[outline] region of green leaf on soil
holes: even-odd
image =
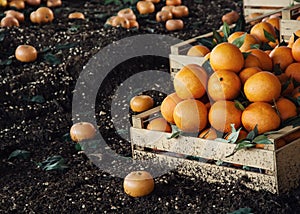
[[[43,57],[45,61],[53,65],[57,65],[61,63],[60,59],[58,59],[55,55],[51,53],[47,53],[47,54],[43,56],[45,57]]]
[[[269,40],[270,41],[275,43],[276,41],[275,37],[267,31],[264,29],[263,28],[265,38]]]
[[[59,155],[55,155],[46,159],[45,161],[37,163],[38,167],[46,171],[55,170],[63,170],[69,167],[65,164],[65,162],[64,158]]]
[[[104,0],[104,5],[114,4],[115,5],[120,5],[123,3],[119,0]]]
[[[71,26],[70,28],[68,28],[67,32],[74,33],[78,31],[80,27],[80,25],[75,25]]]
[[[82,146],[78,143],[76,143],[75,146],[75,150],[78,151],[83,151],[83,150]]]
[[[235,40],[231,43],[235,45],[239,48],[243,45],[247,34],[248,33],[244,33],[243,35],[235,39]]]
[[[45,98],[44,97],[40,95],[35,95],[37,96],[33,96],[30,100],[32,102],[36,103],[40,103],[40,104],[45,102]]]
[[[5,31],[0,31],[0,42],[2,42],[5,38]]]
[[[79,44],[77,43],[68,43],[64,44],[57,44],[54,48],[57,50],[69,49],[77,46]]]
[[[1,59],[0,61],[0,65],[10,65],[12,63],[12,59],[7,59],[2,61]]]
[[[72,141],[71,137],[69,132],[65,134],[62,136],[62,139],[65,141],[63,142],[68,142]]]
[[[29,151],[23,150],[17,150],[13,151],[9,156],[8,159],[9,160],[13,158],[24,159],[28,159],[30,157],[31,153]]]
[[[247,207],[245,208],[241,208],[232,212],[228,213],[229,214],[252,214],[252,209]]]

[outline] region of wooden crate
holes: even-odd
[[[213,34],[213,32],[209,32],[209,33],[204,34],[173,45],[170,49],[171,52],[169,56],[170,64],[170,72],[173,77],[184,65],[191,64],[197,64],[202,65],[205,60],[204,57],[186,56],[188,55],[186,55],[190,47],[199,43],[198,41],[202,38],[212,38]],[[246,21],[246,24],[260,20],[273,14],[280,13],[282,13],[282,11],[291,11],[291,13],[296,10],[296,8],[300,7],[300,3],[299,5],[292,7],[289,6],[275,10],[273,10],[262,15]],[[233,28],[235,26],[233,25],[229,27]],[[220,29],[217,31],[221,31],[221,27]]]
[[[265,190],[274,193],[282,193],[299,186],[300,174],[300,137],[278,149],[276,147],[276,143],[279,139],[290,137],[296,133],[300,134],[300,127],[293,128],[291,127],[286,127],[282,129],[276,134],[270,135],[269,138],[274,144],[265,145],[264,149],[253,148],[240,150],[230,157],[225,157],[234,151],[236,144],[232,144],[198,138],[197,137],[183,136],[176,138],[168,139],[171,134],[144,129],[146,121],[151,116],[160,114],[160,106],[133,117],[133,125],[130,130],[133,159],[150,160],[164,166],[173,167],[180,173],[187,175],[192,176],[210,183],[231,183],[240,182],[249,188],[256,190]],[[237,168],[232,164],[236,164],[251,167],[252,171]],[[213,161],[223,161],[223,165],[216,165]]]
[[[282,12],[282,18],[280,21],[280,30],[281,40],[283,40],[288,41],[291,36],[295,31],[300,30],[300,21],[294,20],[295,19],[300,15],[300,6],[299,4],[289,8],[285,8]]]
[[[286,7],[294,5],[292,4],[297,4],[297,2],[295,2],[292,0],[251,0],[244,0],[243,3],[244,17],[245,15],[246,20],[247,20],[249,15],[253,13],[260,13],[264,14]]]

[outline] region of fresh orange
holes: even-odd
[[[232,43],[237,39],[241,37],[245,34],[246,34],[244,40],[243,44],[242,45],[239,49],[242,51],[240,52],[245,52],[252,48],[252,46],[260,43],[260,41],[254,36],[245,32],[239,31],[232,33],[228,38],[228,42],[231,43]]]
[[[62,1],[60,0],[47,0],[47,7],[58,7],[62,5]]]
[[[153,3],[149,1],[138,1],[136,5],[136,7],[140,14],[149,14],[155,12],[155,7],[154,3]]]
[[[296,31],[291,35],[291,36],[288,42],[288,47],[292,48],[293,45],[296,39],[295,40],[295,35],[298,37],[300,37],[300,29]]]
[[[262,66],[260,61],[257,56],[254,55],[250,53],[250,54],[247,55],[244,63],[244,68],[257,67],[261,68]]]
[[[280,68],[284,71],[288,65],[290,65],[294,60],[292,53],[292,49],[288,47],[284,46],[279,46],[271,51],[270,56],[272,60],[274,66],[279,64]]]
[[[168,20],[173,18],[173,16],[171,12],[167,10],[162,10],[164,11],[160,11],[156,13],[156,21],[159,22],[164,22]]]
[[[217,132],[214,128],[210,127],[211,128],[208,128],[204,130],[200,133],[198,137],[201,138],[205,139],[212,140],[216,139],[218,137]]]
[[[237,74],[231,71],[225,70],[220,70],[218,71],[213,73],[210,77],[208,81],[207,87],[207,91],[210,97],[214,100],[231,100],[237,97],[239,94],[241,90],[241,83],[240,79]]]
[[[214,71],[223,70],[229,70],[237,73],[243,68],[244,64],[244,58],[242,53],[237,46],[227,42],[223,42],[215,46],[212,50],[210,54],[210,63]]]
[[[265,37],[264,30],[270,34],[275,38],[276,38],[275,28],[269,23],[265,22],[259,22],[252,27],[250,31],[250,34],[256,36],[261,42],[265,42],[268,43],[269,41],[269,39]]]
[[[50,8],[46,7],[40,7],[35,11],[31,12],[30,16],[30,20],[34,23],[42,24],[52,22],[54,18],[54,14],[52,10]]]
[[[292,80],[290,78],[286,73],[281,73],[280,75],[276,75],[276,76],[279,80],[281,82],[282,88],[282,95],[290,95],[294,89],[294,84]]]
[[[179,98],[175,92],[171,94],[170,94],[166,97],[164,99],[161,104],[160,111],[161,109],[161,113],[164,119],[170,123],[174,124],[173,112],[174,112],[175,107],[178,103],[182,101],[182,99],[180,97]]]
[[[95,137],[96,133],[96,129],[93,124],[92,124],[88,122],[80,122],[73,124],[71,128],[70,129],[70,135],[71,139],[75,142],[79,142],[85,140],[92,139]]]
[[[132,197],[140,197],[148,195],[154,190],[155,185],[154,180],[152,176],[149,172],[145,171],[132,171],[134,172],[130,172],[124,179],[123,186],[125,193],[131,196]]]
[[[272,71],[273,67],[272,59],[271,59],[269,55],[262,50],[258,49],[251,49],[248,51],[252,53],[251,54],[255,55],[260,61],[261,62],[261,66],[262,70],[268,71]]]
[[[264,102],[255,102],[250,104],[250,105],[246,107],[242,114],[241,120],[244,127],[248,132],[252,131],[255,127],[257,124],[258,133],[261,134],[269,131],[276,130],[280,125],[281,120],[280,119],[276,112],[272,107],[271,104]]]
[[[127,18],[125,19],[132,20],[136,20],[136,16],[131,8],[126,8],[119,10],[117,14],[117,16]]]
[[[285,70],[285,74],[289,77],[293,78],[294,79],[298,82],[300,83],[300,62],[297,62],[293,63],[287,66],[287,68]]]
[[[19,25],[19,21],[14,16],[8,15],[10,16],[5,16],[5,17],[1,19],[0,26],[3,27],[12,27],[14,26],[18,27]]]
[[[242,111],[236,108],[235,103],[232,101],[218,100],[220,101],[217,101],[213,104],[212,105],[209,111],[208,118],[210,123],[212,127],[221,132],[222,132],[226,133],[231,131],[231,124],[234,124],[236,129],[238,129],[241,125],[241,119]]]
[[[231,25],[238,21],[239,17],[240,17],[237,11],[232,10],[232,11],[227,13],[222,16],[222,22],[224,22],[228,24],[229,25]]]
[[[207,115],[208,115],[206,106],[200,101],[198,100],[191,99],[187,99],[177,104],[174,110],[173,115],[176,126],[183,131],[190,132],[198,132],[202,130],[206,127],[207,123]]]
[[[177,5],[179,6],[175,6],[173,7],[171,12],[172,12],[173,17],[178,18],[187,17],[189,15],[189,11],[187,6],[183,5]]]
[[[8,10],[4,12],[6,15],[7,16],[12,16],[16,18],[19,22],[24,22],[25,18],[23,13],[13,10]]]
[[[133,97],[132,97],[130,101],[130,107],[132,111],[137,112],[142,112],[148,110],[153,107],[154,103],[154,101],[152,97],[148,95],[138,95]]]
[[[69,14],[68,17],[70,19],[83,19],[84,21],[85,17],[84,14],[80,12],[73,12]]]
[[[284,121],[285,120],[289,118],[293,117],[297,115],[297,108],[295,104],[287,98],[281,97],[276,102],[276,107],[279,113],[280,118]]]
[[[34,46],[28,45],[20,45],[16,48],[15,53],[15,55],[16,59],[22,62],[32,62],[36,60],[38,55],[38,53]]]
[[[244,85],[244,84],[248,78],[256,73],[263,71],[258,67],[250,67],[248,68],[244,68],[239,74],[239,76],[241,80],[242,85]]]
[[[281,28],[279,26],[280,22],[280,18],[278,17],[272,17],[274,18],[270,18],[265,21],[269,23],[276,29],[278,30]]]
[[[194,56],[203,57],[210,52],[209,48],[205,47],[207,46],[201,45],[195,45],[193,46],[188,50],[187,55],[190,56]]]
[[[183,99],[194,98],[201,98],[206,92],[206,87],[208,76],[205,70],[200,66],[196,64],[189,64],[185,66],[174,76],[174,80],[173,82],[175,91],[179,97]]]
[[[169,6],[177,6],[182,4],[182,1],[180,0],[166,0],[166,5]]]
[[[265,102],[271,102],[274,98],[275,100],[280,96],[281,92],[281,84],[279,80],[273,73],[266,71],[256,73],[247,79],[244,85],[244,91],[245,95],[249,101],[254,102],[260,101]]]
[[[163,118],[156,118],[152,120],[151,120],[147,126],[147,129],[150,130],[156,131],[165,132],[171,133],[172,131],[172,129],[169,123]]]
[[[294,43],[292,47],[292,55],[294,59],[298,62],[300,62],[300,39],[297,39]]]
[[[8,3],[9,7],[18,9],[19,10],[25,9],[25,1],[21,0],[10,0],[12,1],[8,1]]]
[[[165,28],[169,31],[175,31],[182,30],[184,28],[184,24],[182,20],[180,19],[170,19],[168,20],[167,20],[165,24]]]

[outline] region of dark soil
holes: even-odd
[[[122,187],[123,179],[98,168],[84,152],[76,150],[74,142],[70,141],[66,135],[74,121],[80,120],[72,115],[72,100],[76,82],[84,67],[93,56],[104,47],[126,37],[147,33],[168,35],[183,40],[208,32],[221,25],[221,16],[232,9],[241,10],[241,4],[236,1],[226,0],[183,1],[190,9],[190,17],[183,19],[186,25],[183,31],[168,33],[163,25],[153,22],[154,15],[139,17],[140,29],[133,30],[105,27],[104,23],[108,16],[115,14],[121,6],[103,5],[103,0],[79,1],[64,0],[62,7],[55,9],[55,20],[52,24],[34,25],[28,20],[29,14],[35,8],[27,6],[24,11],[27,20],[18,27],[0,29],[0,157],[0,213],[126,213],[227,213],[247,206],[255,213],[300,213],[300,188],[279,196],[266,192],[255,192],[238,183],[218,185],[204,182],[191,177],[184,176],[172,171],[155,178],[156,189],[148,196],[140,198],[133,198],[125,194]],[[141,92],[152,94],[157,105],[166,94],[159,91],[173,88],[170,82],[157,82],[153,90],[144,91],[134,88],[127,88],[127,94],[118,104],[124,106],[124,116],[110,115],[111,103],[117,89],[125,79],[139,72],[150,69],[169,72],[169,62],[166,58],[145,56],[131,59],[115,67],[100,85],[95,107],[96,117],[99,130],[109,146],[117,153],[126,157],[132,156],[130,142],[120,135],[128,137],[128,126],[118,131],[113,125],[118,124],[129,124],[131,113],[128,106],[129,98]],[[20,63],[14,57],[14,51],[17,46],[24,43],[34,45],[39,52],[39,59],[32,63]],[[36,165],[54,155],[63,157],[68,168],[62,171],[56,170],[46,171]],[[67,20],[67,14],[73,11],[83,11],[87,20]],[[30,151],[30,157],[26,159],[14,158],[9,159],[9,155],[16,150]],[[148,88],[152,88],[149,82],[141,79]],[[122,169],[120,164],[120,170],[125,172],[129,169]],[[163,6],[159,3],[157,9]],[[2,7],[0,15],[4,11]],[[84,100],[80,104],[84,105]]]

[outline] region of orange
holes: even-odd
[[[155,7],[154,3],[153,3],[149,1],[138,1],[136,5],[136,9],[138,10],[140,14],[149,14],[155,12]]]
[[[227,13],[222,16],[222,22],[224,22],[228,24],[228,25],[232,25],[233,23],[237,22],[240,16],[239,15],[237,11],[232,10],[232,11]]]
[[[62,5],[62,1],[60,0],[47,0],[47,7],[58,7]]]
[[[281,82],[282,88],[282,95],[290,95],[294,89],[294,84],[292,80],[290,79],[286,73],[281,73],[280,75],[276,75],[276,76],[279,80]]]
[[[278,101],[276,101],[276,107],[279,113],[280,117],[283,121],[287,119],[292,117],[297,116],[297,108],[295,104],[293,102],[286,98],[281,97],[281,98],[278,99]]]
[[[161,113],[164,119],[170,123],[174,124],[173,112],[175,107],[178,103],[182,101],[183,100],[179,97],[178,97],[176,93],[173,93],[164,98],[164,99],[161,104],[160,111],[161,109]]]
[[[189,64],[185,66],[174,76],[174,80],[173,82],[175,91],[179,97],[183,99],[194,98],[201,98],[206,92],[206,87],[208,76],[206,72],[201,66],[194,64]]]
[[[174,6],[171,11],[173,16],[173,17],[178,18],[187,17],[189,15],[189,11],[187,6],[183,5],[177,5],[179,6]]]
[[[132,111],[137,112],[142,112],[148,110],[153,107],[154,103],[154,101],[152,97],[148,95],[138,95],[131,98],[130,103],[130,107]]]
[[[184,27],[184,22],[180,19],[169,19],[171,20],[167,20],[165,24],[165,28],[169,31],[175,31],[182,30]]]
[[[280,18],[278,17],[272,17],[274,18],[270,18],[266,20],[266,22],[271,24],[275,29],[279,30],[281,28],[279,26],[280,22]]]
[[[262,42],[269,42],[269,39],[265,37],[264,30],[268,32],[270,34],[275,38],[276,38],[275,28],[269,23],[265,22],[261,22],[256,24],[251,28],[250,33],[250,34],[256,36],[256,38],[260,40]]]
[[[212,50],[210,56],[210,63],[214,71],[223,70],[229,70],[237,73],[243,68],[244,64],[244,58],[242,53],[237,46],[227,42],[223,42],[215,46]]]
[[[199,138],[207,139],[209,140],[213,140],[217,138],[218,136],[217,137],[217,132],[214,128],[210,127],[211,128],[208,128],[204,130],[199,134]]]
[[[197,45],[193,46],[188,50],[187,55],[190,56],[196,56],[203,57],[210,52],[209,48],[205,47],[207,46],[200,45]]]
[[[3,27],[12,27],[14,26],[19,27],[19,21],[14,16],[8,15],[1,19],[0,26]]]
[[[208,81],[207,87],[207,91],[210,97],[214,100],[231,100],[237,97],[239,94],[241,90],[241,83],[240,79],[237,74],[231,71],[225,70],[220,70],[218,71],[213,73],[210,77]]]
[[[257,124],[258,133],[261,134],[269,131],[276,130],[280,125],[280,118],[272,107],[271,104],[263,102],[255,102],[250,104],[250,105],[246,107],[242,114],[241,120],[244,127],[248,132],[252,131],[255,127]]]
[[[258,67],[261,68],[262,66],[260,61],[257,56],[254,55],[250,53],[250,54],[247,55],[244,63],[244,68],[254,67]]]
[[[244,68],[239,74],[239,76],[241,80],[242,85],[244,85],[244,84],[248,78],[256,73],[261,72],[259,71],[263,71],[258,67],[251,67],[247,68]]]
[[[300,62],[300,39],[297,39],[294,43],[292,47],[292,55],[294,59],[298,62]]]
[[[38,55],[38,53],[34,46],[28,45],[20,45],[16,48],[15,53],[15,55],[16,59],[22,62],[32,62],[36,60]]]
[[[68,17],[70,19],[83,19],[84,21],[85,17],[84,14],[80,12],[73,12],[69,14]]]
[[[167,10],[162,10],[164,11],[160,11],[156,13],[156,21],[159,22],[164,22],[168,20],[173,18],[173,16],[171,12]]]
[[[171,133],[172,131],[172,129],[170,125],[164,118],[156,118],[152,120],[151,120],[147,126],[147,129],[150,130],[156,131],[165,132]]]
[[[16,18],[19,22],[24,22],[25,18],[24,14],[20,12],[13,10],[8,10],[4,12],[6,15],[7,16],[12,16]]]
[[[188,132],[198,132],[202,130],[206,127],[207,123],[207,115],[208,115],[206,106],[200,101],[198,100],[191,99],[187,99],[177,104],[174,110],[173,115],[176,126],[183,131]]]
[[[252,35],[251,35],[245,32],[239,31],[232,33],[228,38],[228,42],[231,43],[233,43],[235,39],[242,37],[242,36],[246,33],[246,35],[244,41],[242,45],[239,49],[243,52],[247,51],[253,47],[250,46],[257,44],[261,43],[260,42],[257,38]]]
[[[263,70],[268,71],[272,71],[273,67],[272,59],[271,59],[269,55],[262,50],[258,49],[251,49],[248,51],[252,53],[251,54],[255,55],[260,60],[261,64],[262,71]]]
[[[209,111],[208,118],[210,123],[212,127],[221,132],[222,132],[226,133],[231,131],[231,124],[234,124],[236,129],[238,129],[241,125],[241,119],[242,111],[238,109],[235,107],[235,103],[232,101],[219,100],[221,101],[216,101],[211,107]]]
[[[274,66],[279,64],[280,68],[284,71],[288,65],[290,65],[294,60],[292,53],[292,49],[288,47],[284,46],[279,46],[271,51],[270,56],[272,60]]]
[[[244,91],[245,95],[249,101],[254,102],[260,101],[265,102],[271,102],[274,98],[275,100],[280,96],[281,92],[281,84],[278,78],[272,73],[265,71],[264,71],[256,73],[247,79],[244,85]]]
[[[166,6],[177,6],[182,4],[182,1],[180,0],[166,0]]]
[[[96,129],[93,124],[92,124],[88,122],[80,122],[73,124],[71,128],[70,129],[70,135],[71,139],[75,142],[79,142],[85,140],[92,139],[95,137],[96,133]]]
[[[295,62],[297,63],[293,63],[289,65],[288,66],[285,70],[285,72],[287,76],[292,78],[296,80],[296,81],[300,83],[300,62]]]
[[[292,48],[293,45],[295,41],[294,33],[297,37],[300,37],[300,29],[296,31],[291,35],[291,36],[288,42],[288,47]]]

